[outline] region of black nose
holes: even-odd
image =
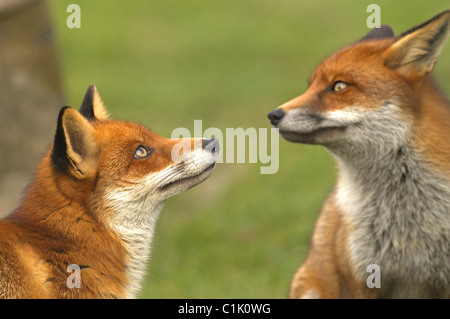
[[[272,111],[268,113],[268,118],[269,118],[272,125],[277,125],[283,118],[285,114],[282,109],[276,108],[278,109],[272,110]]]
[[[218,140],[216,138],[213,138],[209,139],[203,139],[202,142],[202,148],[211,152],[212,155],[214,155],[217,153],[219,153],[220,149]]]

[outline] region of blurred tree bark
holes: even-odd
[[[17,206],[27,184],[32,178],[35,167],[47,148],[52,142],[58,112],[63,103],[62,84],[59,67],[58,56],[50,20],[48,6],[45,0],[0,0],[0,216],[4,216]]]

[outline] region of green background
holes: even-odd
[[[170,137],[172,130],[179,127],[194,129],[194,120],[202,119],[203,128],[216,127],[225,132],[225,128],[270,128],[266,115],[270,110],[303,92],[314,66],[337,49],[358,39],[368,32],[366,7],[374,1],[214,0],[205,1],[167,0],[138,1],[98,0],[71,1],[51,0],[50,4],[63,73],[66,103],[78,108],[89,84],[96,85],[113,118],[126,119],[141,122],[162,136]],[[335,183],[336,173],[332,156],[324,148],[293,144],[280,139],[279,171],[272,175],[260,175],[261,164],[219,164],[213,174],[206,182],[168,202],[158,221],[152,249],[152,255],[141,298],[285,298],[293,274],[307,253],[311,232],[323,201]],[[448,0],[427,1],[376,1],[381,8],[381,22],[392,26],[396,35],[425,21],[448,8]],[[438,61],[435,73],[444,91],[449,92],[450,49],[448,44]],[[81,29],[68,29],[66,7],[71,3],[77,3],[81,9]]]

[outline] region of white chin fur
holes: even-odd
[[[295,109],[288,112],[278,126],[281,131],[295,132],[299,134],[308,134],[321,129],[332,127],[343,127],[352,125],[357,123],[364,117],[364,113],[367,113],[367,110],[357,106],[351,106],[344,109],[326,112],[322,113],[317,116],[315,116],[313,112],[308,112],[301,109]]]

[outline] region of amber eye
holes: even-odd
[[[151,149],[149,149],[141,145],[136,150],[133,156],[133,158],[137,159],[144,158],[150,155],[151,151]]]
[[[349,84],[343,81],[337,81],[333,84],[332,89],[334,92],[338,92],[342,91],[348,87],[349,85]]]

